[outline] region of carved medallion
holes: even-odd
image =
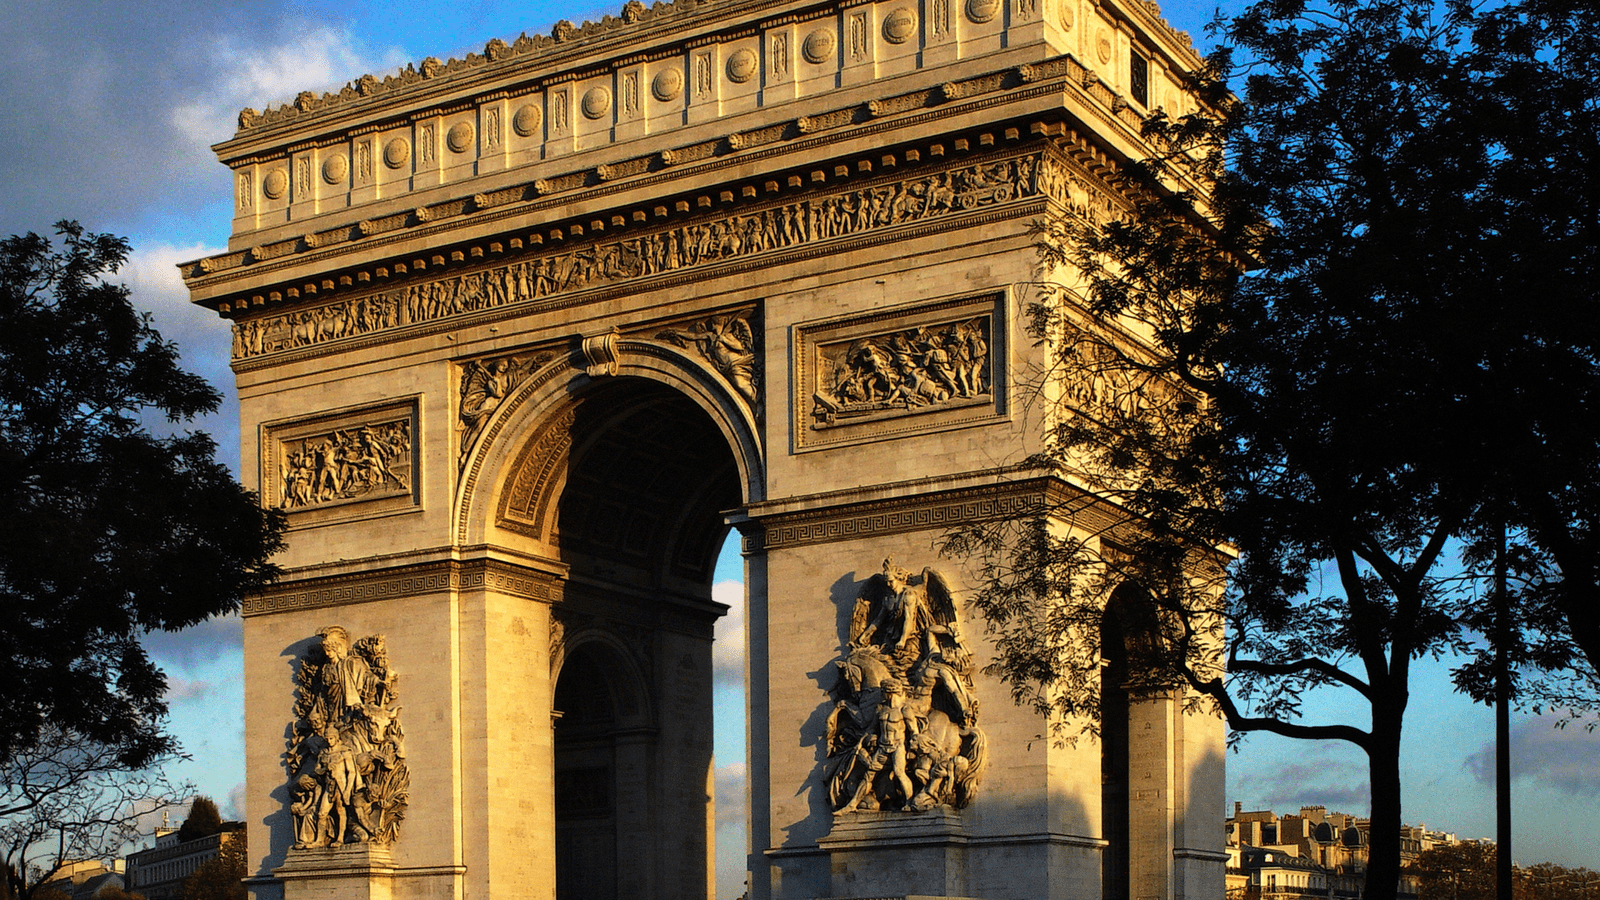
[[[321,169],[321,176],[328,185],[336,185],[345,181],[348,171],[348,159],[344,153],[335,153],[324,160]]]
[[[813,64],[821,64],[827,62],[833,56],[836,39],[833,30],[829,28],[820,28],[811,32],[804,41],[802,47],[802,54],[807,61]]]
[[[919,813],[941,806],[960,811],[971,803],[987,760],[986,736],[978,726],[979,706],[974,690],[972,653],[962,634],[952,589],[940,572],[925,567],[919,576],[885,559],[880,573],[868,578],[853,606],[844,658],[835,661],[838,673],[825,732],[827,760],[824,764],[829,803],[838,818],[859,810]]]
[[[358,844],[387,846],[395,841],[409,801],[409,778],[397,691],[399,677],[390,669],[384,636],[378,633],[354,641],[343,626],[331,625],[318,631],[316,645],[297,661],[294,711],[285,760],[288,771],[290,808],[296,850]]]
[[[281,167],[270,170],[262,179],[262,192],[269,199],[275,200],[280,199],[286,194],[289,184],[289,177],[286,169]]]
[[[882,28],[882,33],[885,40],[892,44],[903,44],[916,33],[916,17],[908,8],[902,7],[893,11],[885,18]]]
[[[967,0],[965,8],[966,14],[970,21],[977,23],[986,23],[994,19],[999,13],[1001,6],[1001,0]]]
[[[1095,44],[1097,57],[1102,64],[1107,64],[1111,61],[1113,48],[1109,33],[1106,28],[1102,27],[1097,30]]]
[[[399,169],[407,163],[410,157],[410,144],[404,137],[397,137],[390,140],[385,146],[383,157],[386,167],[393,169]]]
[[[757,73],[758,61],[755,53],[749,47],[737,51],[731,55],[726,64],[725,68],[728,79],[735,83],[746,83]]]
[[[542,119],[542,113],[537,106],[530,104],[525,104],[518,109],[514,115],[512,125],[514,130],[519,136],[528,137],[532,135],[539,129]]]
[[[602,86],[594,86],[584,93],[581,103],[581,109],[585,117],[592,120],[600,119],[610,111],[612,99],[610,91]]]
[[[1073,28],[1074,22],[1074,14],[1071,5],[1071,0],[1062,0],[1058,5],[1058,22],[1063,31],[1069,31]]]
[[[459,154],[465,152],[472,146],[474,131],[472,124],[466,121],[461,121],[452,126],[446,134],[446,145],[451,152]]]
[[[681,95],[684,81],[682,71],[676,67],[661,69],[652,79],[651,88],[652,95],[659,101],[668,102],[675,100]]]

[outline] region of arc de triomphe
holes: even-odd
[[[235,216],[228,252],[183,266],[194,299],[232,320],[246,476],[292,523],[283,581],[244,609],[250,890],[255,898],[710,897],[711,775],[711,569],[730,525],[743,536],[747,610],[751,897],[1206,898],[1222,896],[1222,727],[1170,698],[1128,701],[1100,740],[1063,746],[990,675],[983,625],[964,607],[961,565],[935,557],[939,538],[962,521],[1028,513],[1074,488],[1013,468],[1040,434],[1019,380],[1037,352],[1021,329],[1037,276],[1027,224],[1049,213],[1104,214],[1122,206],[1107,176],[1141,151],[1140,124],[1151,111],[1191,109],[1177,74],[1200,64],[1188,42],[1142,0],[682,0],[647,7],[633,0],[615,16],[404,70],[240,118],[240,131],[215,149],[234,174]]]

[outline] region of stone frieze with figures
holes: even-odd
[[[662,229],[619,240],[588,243],[499,266],[428,281],[318,307],[242,319],[234,325],[233,355],[236,361],[318,345],[395,328],[666,275],[777,255],[789,250],[975,212],[1021,199],[1051,196],[1072,204],[1085,187],[1052,158],[1038,152],[989,160],[763,208],[752,207],[721,218]]]
[[[1000,294],[985,294],[802,324],[795,329],[794,380],[795,443],[798,449],[983,422],[1003,414],[1004,305]]]
[[[262,481],[263,503],[295,514],[375,502],[383,508],[413,505],[416,481],[416,462],[413,444],[416,432],[416,403],[412,401],[348,411],[324,413],[311,418],[270,424],[264,427]]]

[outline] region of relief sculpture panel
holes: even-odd
[[[400,403],[379,408],[325,414],[310,419],[264,425],[262,489],[264,503],[295,513],[330,511],[360,503],[365,511],[374,511],[369,504],[378,500],[377,507],[410,506],[414,497],[416,459],[413,450],[416,412],[414,403]]]
[[[237,320],[232,351],[235,359],[246,359],[398,327],[695,268],[736,261],[806,245],[919,222],[1041,195],[1041,186],[1064,191],[1060,176],[1043,174],[1044,158],[1038,153],[947,170],[732,215],[722,219],[694,223],[614,241],[593,243],[492,268],[430,281],[311,309]]]
[[[295,850],[355,844],[388,845],[395,841],[409,801],[409,780],[398,700],[398,676],[390,669],[384,635],[376,634],[353,641],[345,628],[334,624],[318,631],[316,644],[298,661],[294,713],[285,760],[289,776]]]
[[[997,325],[1004,308],[998,295],[985,295],[809,323],[795,328],[795,443],[797,449],[954,427],[992,420],[1004,413]]]
[[[951,586],[940,573],[927,567],[918,576],[886,559],[881,570],[867,581],[853,607],[845,656],[835,662],[840,674],[833,690],[834,708],[827,719],[824,773],[833,814],[842,817],[858,810],[921,812],[940,806],[960,810],[972,802],[987,759],[986,734],[978,727],[979,705],[973,690],[973,658],[960,629]]]

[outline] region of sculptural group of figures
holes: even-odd
[[[834,691],[835,705],[827,721],[828,760],[824,769],[829,801],[837,817],[859,810],[922,812],[940,805],[961,810],[972,800],[986,760],[986,737],[977,724],[979,709],[973,692],[971,655],[961,635],[950,586],[937,571],[925,567],[919,577],[885,559],[882,572],[869,579],[854,606],[846,657],[836,662],[840,676]]]
[[[666,329],[655,334],[655,338],[683,348],[692,348],[726,379],[758,416],[760,412],[756,336],[751,322],[752,310],[741,310],[737,312],[720,314],[676,328]],[[536,353],[472,360],[463,364],[459,390],[458,417],[462,434],[458,464],[463,464],[488,421],[514,389],[557,355],[553,352],[542,351]]]
[[[696,223],[619,241],[598,243],[493,269],[414,284],[403,289],[317,309],[238,321],[235,327],[234,356],[243,358],[301,347],[394,326],[418,322],[761,253],[1004,202],[1037,193],[1041,177],[1039,156],[1028,155],[731,216],[722,220]]]
[[[402,463],[411,450],[410,424],[403,420],[374,426],[365,425],[299,441],[299,449],[286,448],[282,469],[282,491],[280,506],[291,509],[359,496],[383,489],[386,485],[401,491],[408,490],[410,474]]]
[[[292,727],[286,759],[290,777],[291,807],[296,849],[363,843],[388,844],[394,841],[408,801],[409,781],[396,692],[398,678],[389,668],[383,635],[371,635],[352,644],[348,632],[338,625],[321,629],[319,644],[301,660],[297,674],[296,721]]]
[[[990,392],[988,318],[984,317],[933,329],[924,327],[856,340],[823,360],[822,386],[813,394],[814,428],[835,424],[839,418],[893,408],[911,409],[941,404],[954,399],[970,399]]]

